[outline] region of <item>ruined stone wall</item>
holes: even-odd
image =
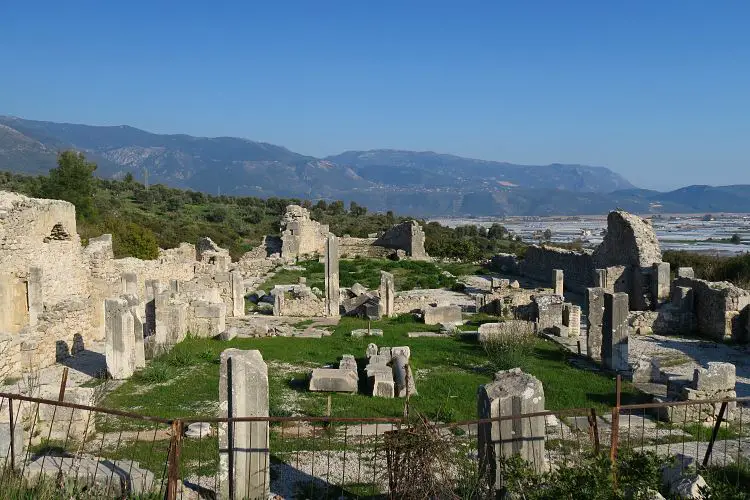
[[[347,236],[338,238],[339,244],[340,254],[342,258],[353,258],[357,257],[370,258],[386,258],[394,252],[388,248],[374,245],[378,238],[358,238]]]
[[[195,277],[196,259],[196,247],[188,243],[181,243],[178,248],[165,250],[160,249],[157,259],[151,260],[143,260],[131,257],[120,259],[113,259],[107,268],[106,281],[116,288],[123,273],[135,273],[138,279],[138,296],[143,300],[146,280],[156,280],[168,283],[172,280],[188,281]]]
[[[584,292],[586,288],[594,286],[595,274],[591,253],[579,252],[547,246],[532,246],[527,249],[524,259],[519,266],[523,275],[528,276],[540,281],[552,283],[554,269],[561,269],[564,273],[564,284],[567,289],[578,292]]]
[[[292,291],[278,293],[275,298],[274,315],[280,316],[299,317],[322,317],[326,316],[326,309],[324,300],[310,293],[296,293]]]
[[[711,282],[694,278],[678,277],[674,282],[676,286],[692,288],[694,299],[694,310],[696,318],[698,332],[715,340],[721,341],[725,339],[730,339],[744,341],[750,337],[750,333],[747,329],[747,317],[750,312],[750,292],[726,282]]]
[[[409,257],[416,260],[424,260],[429,258],[425,250],[425,236],[424,232],[417,222],[412,220],[394,226],[387,230],[383,235],[376,239],[374,245],[397,250],[399,249],[404,250]]]
[[[291,205],[286,208],[286,211],[282,219],[282,239],[281,256],[286,259],[299,257],[304,255],[321,254],[324,252],[325,242],[329,231],[329,227],[311,219],[308,210],[298,205]]]
[[[9,192],[0,192],[0,271],[20,277],[26,277],[31,267],[41,268],[43,276],[55,278],[42,280],[42,293],[46,302],[55,303],[72,295],[88,296],[88,274],[82,258],[80,238],[76,231],[75,208],[71,203],[58,200],[35,199]]]
[[[630,266],[646,268],[650,268],[654,262],[662,262],[662,256],[658,240],[654,230],[649,222],[635,215],[622,211],[611,211],[608,216],[607,232],[602,242],[595,250],[593,254],[593,260],[596,268],[604,268],[612,266]]]

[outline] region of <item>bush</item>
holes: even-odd
[[[519,367],[524,359],[532,354],[536,341],[536,337],[533,332],[511,327],[502,333],[495,334],[482,343],[490,362],[496,370],[504,370]]]

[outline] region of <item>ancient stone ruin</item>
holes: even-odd
[[[421,226],[415,221],[409,221],[394,226],[378,236],[365,238],[356,238],[345,235],[339,239],[341,256],[352,258],[357,256],[361,257],[384,258],[388,257],[409,258],[416,260],[425,260],[429,258],[424,248],[425,236]],[[329,227],[312,220],[307,209],[297,205],[288,205],[282,220],[281,235],[281,258],[289,260],[323,254],[329,232]]]

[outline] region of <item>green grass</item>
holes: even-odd
[[[436,264],[431,262],[411,261],[393,261],[385,259],[356,258],[340,260],[340,287],[350,287],[357,282],[369,289],[375,289],[379,286],[381,277],[380,271],[384,270],[394,275],[396,290],[409,290],[417,288],[449,288],[455,285],[457,279],[442,275],[443,270],[447,270],[455,276],[462,274],[476,274],[482,267],[472,264]],[[257,288],[269,292],[275,285],[292,284],[298,283],[300,277],[305,277],[309,287],[324,288],[324,265],[315,260],[308,260],[297,264],[305,270],[287,270],[282,268],[272,277]]]
[[[313,367],[337,363],[342,354],[354,354],[364,367],[364,352],[371,339],[348,337],[351,329],[367,327],[365,321],[353,318],[343,318],[331,337],[319,339],[273,337],[252,339],[237,338],[229,342],[210,339],[186,339],[169,353],[149,363],[157,369],[146,368],[109,394],[102,404],[112,408],[126,408],[132,411],[168,418],[215,415],[218,398],[219,354],[226,348],[258,349],[269,364],[270,415],[284,416],[294,414],[321,416],[325,414],[328,393],[309,393],[306,388],[306,376]],[[372,323],[372,327],[384,329],[384,337],[375,340],[380,345],[391,346],[410,345],[419,394],[411,399],[412,406],[432,418],[447,421],[476,419],[476,395],[478,387],[492,380],[493,370],[482,347],[474,341],[452,338],[407,338],[406,332],[435,329],[413,321],[408,315]],[[592,407],[602,411],[614,404],[615,378],[574,368],[567,361],[570,354],[551,342],[539,338],[532,353],[521,360],[521,369],[537,376],[544,384],[547,408]],[[332,394],[332,417],[400,417],[403,413],[404,400],[374,398],[363,394]],[[624,387],[623,404],[643,401],[636,390],[626,383]],[[168,377],[148,375],[150,370],[167,371]],[[364,393],[364,376],[361,388]]]

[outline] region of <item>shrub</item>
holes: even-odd
[[[536,335],[529,331],[525,331],[520,328],[512,328],[512,327],[501,333],[495,334],[482,343],[490,362],[496,370],[504,370],[519,367],[524,359],[532,354],[536,341]]]

